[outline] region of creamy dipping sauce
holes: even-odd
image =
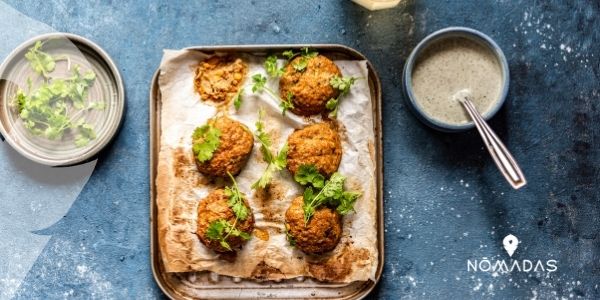
[[[493,108],[495,103],[501,100],[501,91],[503,83],[502,70],[498,59],[490,49],[474,41],[464,38],[446,38],[435,42],[424,50],[415,64],[412,74],[412,87],[415,100],[423,112],[431,118],[443,123],[459,125],[472,122],[462,105],[452,97],[459,91],[465,89],[470,90],[472,95],[471,99],[480,113],[484,115]]]

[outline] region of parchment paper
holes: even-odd
[[[242,108],[236,112],[232,105],[219,109],[214,104],[203,102],[194,90],[193,80],[195,68],[207,55],[198,51],[182,50],[165,50],[160,68],[159,84],[162,97],[160,150],[157,176],[156,180],[160,253],[167,272],[212,271],[220,274],[243,278],[286,279],[301,276],[310,276],[324,281],[347,282],[374,279],[378,262],[376,220],[376,194],[374,148],[374,130],[366,61],[335,61],[345,76],[361,77],[352,87],[350,94],[341,100],[338,115],[343,151],[339,172],[347,176],[346,188],[361,191],[362,197],[357,200],[354,213],[344,216],[343,237],[336,249],[327,255],[309,257],[288,244],[284,228],[285,213],[293,198],[303,193],[286,169],[276,174],[269,190],[256,192],[249,187],[259,178],[267,165],[262,159],[256,139],[252,155],[243,171],[236,177],[240,190],[246,194],[256,220],[254,235],[244,246],[234,259],[220,256],[203,245],[195,235],[198,203],[211,191],[224,185],[221,181],[213,182],[196,170],[191,149],[191,137],[193,130],[217,114],[226,114],[244,124],[254,132],[260,106],[268,112],[265,119],[266,129],[273,139],[273,152],[278,151],[294,129],[321,118],[303,119],[290,112],[283,118],[275,100],[265,94],[252,94],[250,87],[252,74],[265,73],[262,65],[264,58],[240,55],[249,65]],[[278,91],[278,80],[271,80],[267,83],[273,90]]]

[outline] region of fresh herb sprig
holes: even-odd
[[[235,95],[233,99],[233,103],[236,110],[239,110],[242,104],[243,100],[244,86],[240,87],[238,91]]]
[[[287,60],[288,62],[294,58],[296,56],[300,54],[301,53],[297,53],[292,50],[287,50],[282,53],[282,57],[283,55]]]
[[[25,59],[29,62],[32,69],[37,73],[45,78],[49,78],[49,73],[55,70],[56,63],[55,59],[49,54],[41,50],[43,44],[41,41],[37,41],[34,46],[29,49],[25,55]]]
[[[286,111],[294,108],[292,100],[293,94],[289,91],[285,99],[280,98],[273,90],[266,86],[267,78],[261,74],[256,74],[252,76],[253,83],[252,90],[253,93],[260,93],[265,92],[278,101],[279,101],[279,105],[282,110],[282,113],[285,117]]]
[[[317,56],[318,52],[310,49],[307,47],[300,48],[300,52],[296,52],[292,50],[283,51],[282,55],[286,58],[288,63],[293,59],[298,56],[302,56],[303,57],[291,66],[298,72],[302,72],[307,68],[308,60]]]
[[[330,110],[329,117],[333,118],[337,116],[338,109],[340,100],[350,92],[350,88],[355,82],[359,78],[351,77],[340,77],[336,75],[330,79],[330,85],[334,88],[340,91],[340,93],[337,98],[331,98],[326,104],[326,109]]]
[[[243,221],[247,219],[250,213],[249,210],[244,202],[244,195],[240,191],[236,181],[232,175],[228,172],[228,175],[232,181],[232,187],[225,187],[225,195],[229,197],[228,204],[233,211],[236,217],[233,224],[224,219],[219,219],[211,223],[208,228],[206,234],[209,239],[212,240],[218,241],[221,246],[230,252],[232,249],[227,240],[230,237],[239,237],[245,240],[249,240],[252,237],[247,233],[240,230],[236,227],[239,220]]]
[[[232,249],[227,240],[228,237],[239,237],[245,240],[248,240],[252,237],[247,233],[242,231],[236,228],[234,224],[229,223],[226,219],[220,219],[211,223],[208,228],[206,234],[209,239],[218,241],[221,246],[230,252]]]
[[[294,104],[293,103],[293,93],[289,91],[288,92],[285,99],[281,99],[281,101],[279,105],[282,110],[282,114],[285,115],[287,111],[295,108]]]
[[[244,202],[244,195],[240,191],[236,181],[232,175],[228,171],[228,175],[232,182],[232,187],[226,187],[224,192],[227,197],[229,197],[228,205],[231,207],[237,219],[239,219],[243,221],[247,219],[249,212],[247,207]]]
[[[305,47],[301,49],[300,53],[295,54],[294,52],[288,53],[289,58],[287,59],[289,60],[293,58],[298,55],[301,55],[301,58],[295,63],[291,66],[298,72],[304,72],[306,68],[308,65],[308,61],[312,58],[316,57],[318,54],[318,52],[310,49],[306,47]]]
[[[264,130],[264,125],[262,121],[264,114],[264,109],[259,109],[259,118],[255,124],[256,128],[255,134],[261,145],[260,149],[264,160],[268,164],[265,170],[259,179],[251,185],[252,189],[261,188],[265,188],[271,181],[275,172],[282,170],[287,166],[287,155],[288,147],[286,142],[276,156],[270,150],[272,144],[271,139],[268,134]]]
[[[217,128],[208,123],[204,125],[196,128],[192,136],[193,144],[192,150],[197,159],[202,163],[207,161],[211,159],[214,153],[219,146],[220,142],[221,131]]]
[[[332,77],[330,81],[330,85],[334,88],[338,89],[341,93],[341,94],[345,95],[349,93],[351,87],[358,78],[352,77],[340,77],[336,75]]]
[[[304,186],[311,186],[317,189],[323,188],[325,182],[325,178],[317,169],[314,165],[310,164],[311,165],[301,165],[294,176],[295,181]]]
[[[296,240],[294,236],[289,232],[288,226],[286,223],[285,228],[285,232],[286,238],[291,246],[294,247],[296,246]]]
[[[55,66],[54,58],[40,50],[41,43],[37,42],[26,55],[32,69],[44,77],[45,81],[33,90],[31,78],[27,82],[27,92],[19,88],[14,99],[14,103],[25,127],[34,135],[43,136],[48,139],[53,140],[62,139],[67,129],[76,133],[74,143],[78,147],[83,147],[96,137],[93,126],[85,121],[84,113],[92,109],[101,110],[105,109],[105,102],[88,101],[88,91],[96,79],[95,73],[89,70],[82,74],[78,65],[73,66],[71,77],[58,79],[51,79],[48,74],[54,70]]]
[[[353,211],[354,204],[361,194],[356,192],[344,191],[344,184],[346,177],[337,172],[336,172],[326,181],[321,189],[315,189],[311,186],[306,188],[303,197],[303,207],[305,223],[308,224],[308,223],[318,207],[325,205],[336,207],[336,211],[342,215],[345,215]]]
[[[308,60],[304,58],[302,58],[297,62],[292,65],[294,69],[298,72],[303,72],[306,68],[308,64]]]
[[[267,73],[270,77],[276,78],[282,76],[284,72],[284,68],[282,67],[278,67],[277,59],[277,55],[271,55],[266,58],[264,65],[264,67]]]

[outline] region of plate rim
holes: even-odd
[[[72,41],[83,44],[88,47],[96,53],[108,67],[107,71],[113,76],[116,84],[117,98],[117,109],[116,116],[119,122],[109,127],[107,137],[103,142],[93,147],[87,152],[80,156],[71,158],[61,159],[50,159],[41,157],[29,151],[26,151],[11,138],[8,130],[0,121],[0,133],[6,142],[16,151],[21,155],[26,158],[37,163],[53,167],[63,167],[75,165],[89,161],[96,156],[113,141],[122,126],[125,112],[126,101],[124,83],[123,79],[115,63],[106,51],[94,42],[86,38],[73,33],[59,32],[51,32],[33,36],[20,44],[10,52],[0,65],[0,79],[6,77],[7,68],[9,64],[18,58],[17,55],[32,45],[33,43],[54,38],[66,38]]]

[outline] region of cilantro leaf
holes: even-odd
[[[346,177],[337,172],[333,174],[332,175],[323,188],[320,192],[324,197],[325,198],[331,198],[335,199],[340,197],[343,192],[343,185],[345,181]]]
[[[264,131],[264,126],[263,119],[265,115],[264,109],[260,108],[259,111],[259,117],[255,125],[256,129],[255,134],[257,138],[261,144],[261,152],[263,155],[263,159],[268,162],[271,161],[273,156],[270,150],[271,144],[271,139],[269,135]]]
[[[256,128],[255,134],[261,145],[260,149],[263,156],[263,160],[268,163],[267,167],[259,179],[251,185],[251,189],[261,188],[265,188],[271,181],[275,172],[282,170],[287,166],[287,155],[288,147],[286,142],[276,156],[270,151],[271,143],[271,139],[268,134],[264,130],[264,125],[262,121],[265,113],[263,109],[259,109],[259,118],[255,124]]]
[[[313,201],[314,197],[314,192],[313,188],[309,186],[309,187],[306,188],[303,195],[303,201],[306,206],[310,206],[310,203]]]
[[[207,230],[206,235],[210,240],[215,240],[219,241],[220,245],[224,248],[230,251],[232,250],[230,246],[225,239],[225,230],[230,227],[228,226],[230,225],[226,220],[222,219],[215,221],[210,224]]]
[[[86,81],[91,82],[95,80],[96,78],[96,74],[90,70],[89,70],[84,73],[83,78]]]
[[[272,159],[263,173],[259,179],[252,186],[253,189],[256,189],[257,187],[264,188],[270,183],[273,177],[276,172],[282,170],[286,167],[287,163],[287,153],[288,147],[286,142],[278,154],[278,155],[273,158]]]
[[[282,113],[285,117],[287,110],[293,109],[295,108],[293,102],[292,103],[293,96],[292,92],[288,92],[285,100],[282,99],[282,100],[279,105],[282,109]]]
[[[96,138],[96,134],[92,125],[85,123],[82,119],[80,123],[77,127],[79,131],[79,135],[77,135],[75,141],[75,145],[78,147],[83,147],[87,145],[90,141]]]
[[[298,72],[303,72],[306,68],[308,64],[308,59],[304,57],[301,57],[297,62],[292,65],[294,69]]]
[[[319,189],[324,187],[325,177],[321,174],[319,172],[315,166],[311,164],[312,165],[301,165],[298,170],[294,176],[295,181],[304,186],[308,185],[312,185],[314,187]]]
[[[295,56],[299,54],[293,52],[295,51],[292,50],[287,50],[282,53],[282,57],[283,55],[288,61],[295,57]]]
[[[285,228],[285,232],[286,238],[292,247],[295,247],[296,245],[296,241],[294,236],[289,232],[288,225],[286,225]]]
[[[330,85],[341,92],[337,98],[331,98],[326,104],[326,109],[330,110],[329,117],[336,117],[337,115],[338,107],[340,99],[348,94],[352,85],[353,85],[358,78],[352,77],[340,77],[336,75],[330,79]]]
[[[206,234],[208,238],[212,240],[216,240],[220,239],[223,235],[224,231],[227,226],[225,223],[227,223],[227,221],[223,219],[221,219],[211,223],[208,228]]]
[[[83,147],[89,144],[90,141],[89,138],[82,136],[77,136],[75,140],[75,145],[78,147]]]
[[[266,86],[267,78],[260,74],[256,74],[252,76],[253,83],[252,90],[253,93],[259,92],[262,93],[263,91],[270,95],[273,98],[279,101],[279,105],[282,109],[282,114],[285,115],[286,111],[294,108],[292,101],[293,94],[289,91],[285,100],[280,98],[273,90]]]
[[[326,104],[326,108],[329,110],[332,110],[336,108],[338,103],[338,99],[334,98],[332,98],[328,100]]]
[[[222,239],[220,240],[219,241],[219,242],[221,246],[229,251],[231,251],[232,250],[229,244],[226,240]]]
[[[361,195],[360,193],[354,192],[350,192],[344,191],[342,195],[339,199],[339,203],[336,209],[338,213],[342,214],[340,215],[345,215],[349,213],[354,210],[354,204],[356,201]]]
[[[238,229],[233,225],[224,219],[220,219],[212,222],[209,226],[207,230],[206,235],[210,240],[215,240],[219,242],[222,247],[229,251],[233,250],[232,249],[226,239],[230,236],[235,237],[239,237],[245,240],[249,240],[251,237],[249,234]]]
[[[303,212],[304,212],[305,223],[308,223],[317,208],[323,205],[335,206],[337,211],[343,215],[352,211],[355,202],[360,196],[360,194],[355,192],[349,192],[344,190],[344,183],[347,178],[336,171],[325,183],[322,189],[321,188],[315,196],[312,187],[308,187],[305,191],[304,196]]]
[[[79,132],[81,135],[90,139],[95,139],[96,137],[96,135],[92,125],[91,125],[87,123],[83,122],[77,127],[79,128]]]
[[[264,188],[269,185],[273,177],[275,171],[275,166],[271,164],[268,164],[267,168],[264,170],[261,176],[257,181],[252,184],[251,188],[254,189],[260,188]]]
[[[302,72],[305,71],[305,70],[308,65],[308,61],[318,55],[318,52],[310,50],[308,47],[303,47],[305,48],[301,48],[301,53],[300,51],[301,58],[295,63],[291,66],[298,72]]]
[[[266,84],[267,78],[260,74],[256,74],[252,76],[253,83],[252,90],[253,93],[260,92],[262,92],[264,89]]]
[[[354,77],[340,77],[336,75],[330,79],[330,84],[333,88],[337,89],[344,95],[345,95],[349,92],[350,88],[355,82],[358,79]]]
[[[194,154],[200,162],[204,162],[210,160],[216,150],[220,144],[221,131],[208,123],[203,126],[196,128],[194,132],[192,137],[193,141],[193,152]]]
[[[318,52],[310,49],[311,48],[306,47],[302,47],[304,48],[301,48],[301,52],[303,57],[309,58],[313,58],[317,56],[318,56]]]
[[[75,133],[73,141],[76,147],[83,147],[96,137],[93,126],[85,122],[85,114],[88,110],[95,109],[99,110],[105,108],[105,102],[88,101],[88,91],[96,79],[96,75],[93,71],[88,70],[82,74],[78,65],[71,69],[71,76],[67,78],[55,79],[50,77],[49,73],[55,69],[56,61],[65,59],[70,61],[67,56],[55,58],[41,50],[43,42],[36,42],[34,46],[29,49],[25,56],[33,70],[44,77],[45,81],[34,89],[31,78],[27,79],[28,92],[18,89],[14,99],[14,104],[25,127],[34,135],[42,136],[50,140],[61,140],[67,130]]]
[[[339,97],[337,98],[331,98],[326,104],[326,109],[330,110],[329,117],[333,118],[337,116],[338,107]]]
[[[52,72],[55,68],[56,64],[55,60],[52,56],[47,53],[42,51],[41,49],[43,45],[42,41],[37,41],[28,51],[25,55],[25,59],[29,62],[31,67],[35,72],[44,77],[48,78],[48,74]]]
[[[244,202],[244,195],[240,191],[236,181],[232,175],[228,171],[228,174],[233,184],[231,187],[225,187],[225,195],[229,197],[228,205],[230,206],[237,218],[243,221],[247,219],[249,211]]]
[[[275,165],[277,170],[281,170],[287,166],[287,159],[288,145],[286,141],[282,147],[275,158],[272,163]]]
[[[242,98],[242,94],[244,89],[245,88],[241,87],[240,88],[234,97],[234,101],[233,101],[235,109],[238,110],[240,109],[243,99]]]
[[[264,67],[268,75],[273,78],[280,77],[284,72],[283,68],[279,68],[277,62],[277,56],[275,55],[271,55],[266,58],[264,65]]]

